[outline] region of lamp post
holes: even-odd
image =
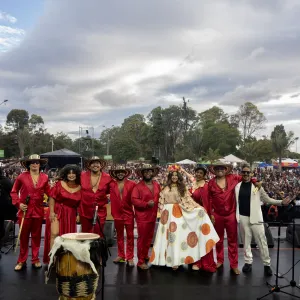
[[[299,138],[300,137],[296,137],[295,139],[296,143],[296,153],[298,153],[297,145]]]
[[[107,154],[105,155],[109,155],[109,149],[110,135],[110,128],[111,130],[114,126],[113,124],[111,127],[107,127],[104,125],[102,126],[107,129],[108,129],[107,136]]]
[[[1,105],[6,103],[7,102],[9,101],[6,99],[7,100],[3,100],[0,104]]]

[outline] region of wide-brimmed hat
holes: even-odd
[[[159,168],[156,166],[154,166],[150,164],[144,164],[141,166],[137,169],[136,168],[136,173],[139,178],[142,178],[143,177],[142,173],[144,172],[142,171],[148,170],[152,170],[153,172],[153,177],[156,177],[159,172]]]
[[[107,162],[103,159],[102,159],[97,156],[94,156],[89,159],[85,160],[85,167],[88,169],[90,169],[90,166],[92,162],[94,162],[98,161],[100,164],[100,168],[102,169],[106,167],[107,166]]]
[[[215,175],[216,175],[216,168],[220,167],[224,167],[225,169],[225,175],[227,175],[231,173],[233,168],[232,165],[221,162],[217,162],[209,166],[209,171]]]
[[[127,166],[118,165],[117,166],[113,166],[109,171],[109,174],[112,178],[117,179],[117,174],[120,172],[124,172],[125,174],[125,178],[129,177],[130,176],[132,172],[131,169],[125,167]]]
[[[21,166],[27,169],[29,166],[31,162],[36,162],[37,160],[40,164],[40,166],[45,166],[47,164],[48,160],[49,159],[43,158],[42,158],[37,154],[33,154],[31,155],[27,158],[24,159],[20,161]]]

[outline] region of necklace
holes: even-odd
[[[175,183],[171,184],[171,187],[177,187],[177,184],[173,184]]]
[[[91,184],[93,190],[99,183],[101,175],[101,173],[100,173],[97,180],[95,184],[93,184],[92,175],[91,178]]]

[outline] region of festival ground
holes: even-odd
[[[268,280],[273,284],[275,281],[275,275],[270,278],[265,278],[263,272],[263,267],[260,260],[258,250],[253,250],[254,260],[252,274],[236,276],[230,274],[227,260],[222,270],[215,274],[210,274],[199,272],[195,272],[187,268],[182,268],[175,272],[170,269],[159,267],[153,267],[148,271],[140,271],[136,268],[129,268],[124,265],[117,265],[113,264],[112,260],[116,255],[116,246],[111,248],[112,255],[105,270],[105,288],[104,295],[106,300],[153,300],[176,300],[201,299],[228,300],[241,299],[246,300],[255,299],[269,292],[265,282]],[[17,259],[17,254],[11,251],[8,255],[2,255],[0,262],[0,300],[17,300],[58,299],[55,284],[55,273],[46,286],[44,282],[44,269],[36,270],[31,269],[30,263],[26,270],[18,273],[13,270]],[[289,243],[282,241],[280,247],[280,263],[279,272],[282,274],[288,271],[292,265],[292,249]],[[272,267],[275,272],[276,266],[276,248],[270,249],[272,261]],[[264,299],[296,299],[280,293],[275,298],[271,295]],[[279,280],[280,285],[285,285],[289,283],[292,274],[289,272],[284,279]],[[298,285],[300,277],[300,262],[295,269],[295,279]],[[239,248],[239,262],[241,268],[243,264],[243,250]],[[288,288],[285,291],[294,293],[300,297],[300,290]],[[300,258],[300,249],[296,249],[296,263]],[[99,293],[96,299],[102,299]]]

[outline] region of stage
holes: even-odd
[[[241,299],[246,300],[254,299],[267,293],[268,289],[265,283],[268,279],[271,283],[275,282],[275,276],[268,278],[264,277],[263,268],[260,259],[258,250],[253,250],[254,260],[252,273],[247,275],[242,274],[238,276],[230,274],[227,260],[222,271],[214,274],[210,274],[192,271],[187,268],[182,268],[175,272],[170,269],[159,267],[153,267],[148,271],[141,271],[136,268],[129,268],[124,265],[116,265],[112,263],[112,258],[116,257],[116,247],[111,247],[112,257],[108,260],[108,265],[105,271],[106,276],[105,291],[105,299],[110,300],[175,300],[201,299],[228,300]],[[32,270],[29,259],[27,269],[21,272],[17,272],[13,271],[18,255],[11,251],[8,255],[2,255],[0,262],[0,300],[15,300],[58,299],[55,284],[55,273],[46,286],[44,282],[44,268],[39,270]],[[290,244],[283,241],[281,244],[279,273],[283,274],[290,269],[292,260],[292,250]],[[276,265],[276,254],[277,246],[270,250],[272,260],[272,267],[274,272]],[[264,299],[296,299],[280,293],[275,298],[271,295]],[[281,278],[279,282],[282,286],[288,284],[292,273],[288,273],[283,280]],[[300,273],[300,262],[296,267],[296,273],[295,280],[299,285]],[[239,248],[239,255],[240,269],[243,265],[243,250]],[[300,258],[300,249],[296,249],[296,263]],[[294,293],[300,297],[300,291],[294,287]],[[100,294],[96,299],[101,299]],[[290,292],[290,288],[284,290]]]

